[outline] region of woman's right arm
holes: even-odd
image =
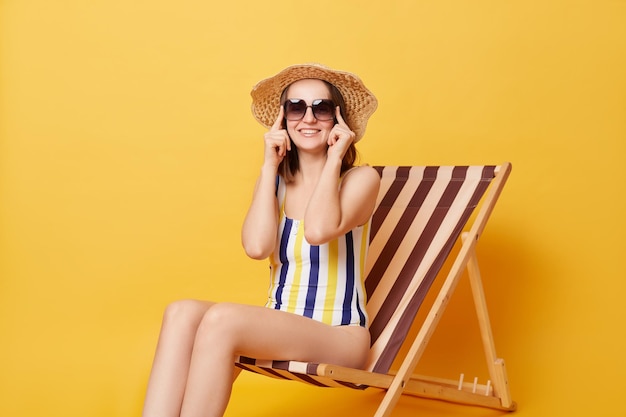
[[[264,166],[255,186],[253,197],[242,227],[242,243],[246,253],[250,257],[254,259],[263,259],[268,257],[274,249],[277,237],[278,219],[277,199],[275,194],[276,184],[276,172],[268,169]]]
[[[276,122],[264,136],[264,162],[255,186],[253,197],[242,227],[242,244],[247,255],[254,259],[263,259],[268,257],[275,248],[278,230],[278,204],[276,196],[276,178],[278,167],[290,148],[290,140],[286,131],[281,126],[283,115],[283,110],[281,106]]]

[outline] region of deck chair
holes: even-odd
[[[511,399],[504,361],[497,357],[475,251],[477,241],[480,237],[511,170],[509,162],[498,166],[431,166],[375,167],[381,176],[381,185],[370,229],[370,247],[367,260],[365,285],[368,298],[367,309],[370,321],[371,345],[369,360],[364,370],[325,364],[267,360],[239,357],[236,364],[240,368],[273,377],[296,380],[320,386],[362,389],[376,387],[387,391],[374,417],[389,417],[402,393],[465,404],[512,411],[517,407]],[[465,268],[468,271],[490,378],[487,384],[482,384],[413,375],[415,369]],[[428,313],[419,315],[424,318],[397,371],[390,371],[429,290],[436,278],[443,280]],[[442,268],[451,252],[457,257],[448,261],[449,268]],[[458,239],[460,247],[453,251]]]

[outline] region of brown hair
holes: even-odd
[[[291,150],[286,156],[280,164],[278,168],[278,173],[288,182],[292,181],[294,176],[299,170],[299,160],[297,148],[292,140],[291,145]],[[340,112],[343,119],[346,120],[346,105],[343,97],[339,90],[333,85],[327,81],[321,80],[325,83],[329,90],[333,102],[340,107]],[[358,158],[358,154],[354,142],[351,143],[342,160],[341,174],[353,167]],[[281,107],[284,104],[290,84],[283,91],[280,98]],[[283,120],[283,127],[285,127]]]

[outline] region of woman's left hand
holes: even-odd
[[[336,108],[336,116],[337,122],[332,129],[328,138],[328,156],[337,156],[341,161],[350,145],[354,142],[356,135],[345,122],[341,115],[339,105]]]

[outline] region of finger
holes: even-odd
[[[329,146],[331,146],[337,143],[341,136],[340,132],[340,128],[337,124],[331,131],[328,138],[327,142]]]
[[[268,149],[272,149],[276,154],[280,156],[284,156],[287,150],[287,145],[285,139],[281,137],[282,138],[276,138],[270,139],[267,143],[267,145]]]
[[[281,156],[284,152],[284,141],[281,139],[276,138],[272,138],[270,146],[273,148],[277,155]]]
[[[338,124],[343,125],[341,126],[347,127],[349,128],[347,124],[344,120],[341,114],[340,107],[338,106],[336,106],[336,117]]]
[[[291,147],[292,142],[290,137],[286,130],[283,130],[284,136],[284,143],[283,147],[286,149],[285,154],[286,156],[286,153],[291,151],[292,149],[292,145]]]
[[[276,148],[278,156],[283,157],[285,156],[285,152],[286,153],[284,144],[280,144],[276,146]]]
[[[275,142],[274,147],[278,150],[280,147],[280,153],[283,157],[288,151],[291,151],[291,140],[285,129],[282,129],[273,134],[273,141]]]
[[[272,125],[270,130],[275,131],[280,130],[281,128],[283,118],[284,114],[284,110],[282,104],[279,109],[278,117],[277,118],[273,125]]]

